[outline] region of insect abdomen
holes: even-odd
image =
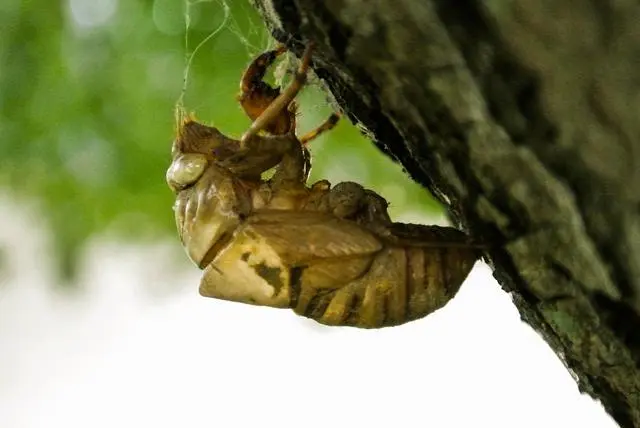
[[[298,314],[312,318],[323,324],[350,326],[365,328],[377,328],[397,325],[421,318],[442,307],[455,296],[478,257],[477,249],[459,244],[450,246],[445,243],[431,241],[426,246],[423,241],[415,241],[415,245],[404,241],[404,246],[391,245],[384,248],[374,256],[370,266],[362,276],[337,289],[327,290],[305,288],[302,283],[302,292],[308,296],[304,302],[299,302],[294,309]],[[464,236],[461,232],[451,229],[455,233]]]
[[[442,248],[408,247],[405,250],[407,261],[406,285],[408,298],[407,307],[407,321],[418,319],[423,317],[442,307],[455,296],[472,268],[477,258],[476,250],[467,248]]]

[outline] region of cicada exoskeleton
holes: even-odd
[[[204,272],[199,289],[203,296],[278,308],[291,308],[297,313],[324,324],[375,328],[396,325],[423,317],[443,306],[455,295],[480,254],[478,249],[463,232],[449,227],[406,225],[390,222],[384,198],[355,183],[341,183],[332,188],[326,180],[307,186],[308,164],[303,145],[335,123],[336,115],[303,139],[296,136],[291,104],[304,79],[310,58],[307,50],[295,82],[281,94],[260,87],[251,95],[240,99],[255,121],[241,140],[230,139],[215,129],[190,120],[183,123],[174,144],[172,165],[167,174],[167,182],[176,193],[175,216],[182,242],[190,257]],[[251,88],[252,74],[261,79],[272,55],[262,54],[249,68],[241,80],[243,93]],[[262,180],[261,174],[274,166],[277,170],[270,180]]]

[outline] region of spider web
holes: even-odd
[[[176,130],[179,129],[184,120],[190,115],[187,109],[187,96],[190,83],[190,76],[193,62],[200,50],[213,40],[224,30],[231,32],[238,40],[246,52],[248,61],[258,54],[272,48],[277,44],[263,27],[250,26],[248,30],[240,27],[233,14],[239,10],[246,11],[246,15],[251,14],[249,2],[234,0],[234,10],[232,11],[230,0],[183,0],[184,20],[184,63],[181,89],[174,108],[175,116]],[[191,38],[192,22],[194,8],[204,3],[216,3],[223,14],[221,23],[193,47]],[[312,74],[305,87],[316,87],[309,91],[304,91],[298,99],[299,103],[304,104],[304,118],[302,123],[307,122],[312,118],[314,123],[326,116],[328,110],[333,110],[329,106],[334,105],[333,100],[318,96],[320,91]],[[298,64],[297,58],[288,52],[278,62],[268,75],[273,75],[273,84],[283,87],[290,83]],[[242,70],[238,70],[239,76]]]
[[[184,35],[185,61],[182,80],[182,87],[178,98],[175,105],[175,113],[176,127],[179,127],[187,116],[185,105],[185,100],[189,82],[189,76],[192,64],[196,54],[204,45],[215,37],[218,33],[224,29],[228,22],[231,14],[229,6],[225,0],[218,0],[224,12],[224,16],[221,24],[202,40],[191,50],[189,42],[189,36],[191,28],[191,24],[192,8],[198,4],[213,1],[211,0],[184,0],[184,18],[185,26]]]
[[[184,18],[184,64],[181,90],[175,105],[175,118],[177,128],[181,124],[188,115],[186,107],[186,99],[189,87],[191,70],[193,62],[196,56],[203,47],[214,39],[222,30],[226,30],[232,33],[236,37],[247,52],[247,58],[253,57],[258,52],[268,49],[275,44],[266,31],[262,31],[258,28],[250,28],[248,33],[241,30],[240,26],[233,15],[231,8],[227,0],[183,0]],[[217,3],[223,12],[222,22],[192,48],[191,38],[193,8],[203,3]],[[248,36],[260,34],[261,38],[260,46],[253,45]],[[249,13],[248,9],[249,5],[239,2],[235,7],[245,10]]]

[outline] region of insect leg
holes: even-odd
[[[300,142],[304,145],[315,139],[325,132],[330,130],[334,128],[338,122],[340,118],[340,114],[336,113],[332,113],[329,118],[318,127],[299,138]]]
[[[305,50],[299,67],[296,73],[293,81],[267,108],[263,110],[259,117],[253,122],[249,128],[243,135],[241,139],[242,145],[246,144],[247,140],[256,135],[261,130],[266,129],[281,115],[283,111],[287,111],[290,104],[306,82],[307,74],[310,64],[313,47],[311,42]]]
[[[274,88],[267,83],[263,81],[267,68],[281,55],[287,50],[284,46],[279,46],[277,49],[265,52],[254,59],[244,72],[240,82],[240,93],[237,98],[242,108],[249,118],[254,121],[259,117],[280,94],[280,88]],[[290,131],[292,124],[292,120],[295,116],[295,108],[289,111],[280,111],[274,116],[272,121],[263,128],[272,134],[283,134]]]
[[[241,79],[240,86],[241,93],[238,98],[240,102],[244,98],[248,97],[256,88],[262,84],[269,87],[274,91],[278,89],[272,88],[263,81],[264,76],[268,67],[281,55],[286,51],[286,47],[283,45],[279,45],[276,49],[262,53],[262,54],[255,58],[245,71]]]
[[[282,186],[286,187],[292,183],[305,184],[310,170],[310,155],[293,134],[284,134],[282,135],[262,135],[249,139],[244,147],[234,156],[228,157],[219,163],[239,177],[251,179],[259,179],[260,174],[276,166],[275,173],[271,180],[275,187]]]
[[[310,156],[307,150],[298,143],[290,145],[290,149],[283,154],[281,162],[278,165],[272,178],[272,182],[275,188],[289,186],[291,183],[302,184],[306,183],[311,166]],[[275,136],[272,138],[282,138],[282,136]]]

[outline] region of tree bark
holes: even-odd
[[[428,0],[253,0],[274,36],[299,55],[308,41],[315,41],[314,69],[351,120],[362,128],[382,151],[403,165],[412,178],[429,190],[448,207],[452,220],[473,236],[493,246],[485,256],[501,286],[510,293],[524,320],[539,332],[571,371],[581,390],[599,399],[622,427],[640,427],[640,184],[640,3],[634,0],[604,1],[511,0],[453,2]]]

